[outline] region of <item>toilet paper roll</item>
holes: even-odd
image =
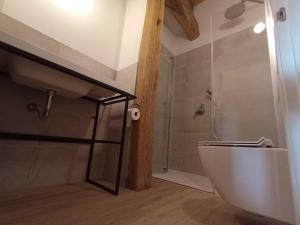
[[[137,108],[130,108],[132,109],[128,109],[127,120],[127,127],[131,127],[131,121],[134,120],[134,121],[139,120],[140,116],[140,110]]]
[[[140,110],[137,108],[132,108],[128,110],[129,115],[130,113],[131,120],[134,120],[135,121],[140,119]]]

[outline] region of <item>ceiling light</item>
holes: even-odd
[[[90,14],[92,12],[94,4],[94,0],[52,0],[55,5],[61,9],[62,9],[68,12],[76,15],[83,16]]]
[[[254,26],[254,27],[253,31],[257,34],[261,33],[265,30],[266,26],[265,23],[260,22],[258,23]]]

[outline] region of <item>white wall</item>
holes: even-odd
[[[119,62],[119,69],[116,74],[116,81],[120,82],[126,89],[129,92],[133,94],[135,93],[136,78],[137,74],[137,69],[139,57],[139,53],[142,36],[146,11],[147,0],[127,0],[126,13],[124,21],[124,25],[121,46]],[[123,112],[118,109],[114,110],[112,111],[118,114]]]
[[[195,15],[199,24],[200,32],[200,37],[193,41],[189,41],[187,38],[173,35],[168,29],[164,29],[163,37],[163,43],[173,54],[178,55],[196,48],[202,46],[211,42],[211,16],[213,16],[213,36],[214,40],[222,38],[238,32],[255,24],[260,21],[264,21],[265,19],[264,5],[255,3],[247,3],[247,10],[241,18],[243,20],[236,20],[232,22],[228,22],[224,17],[224,13],[227,8],[232,5],[239,1],[233,0],[207,0],[200,4],[195,7],[194,12]]]
[[[126,11],[124,22],[123,32],[120,53],[119,64],[118,69],[121,70],[133,64],[138,62],[139,52],[142,35],[145,17],[147,0],[127,0]]]
[[[5,0],[0,0],[0,10],[2,10],[4,3]]]
[[[24,1],[14,0],[1,0],[5,2],[1,11],[52,38],[88,56],[105,65],[117,70],[118,68],[120,49],[125,15],[126,1],[122,0],[78,0],[74,2],[81,2],[92,5],[89,6],[81,5],[78,10],[73,3],[73,10],[56,2],[68,2],[71,0],[28,0]],[[135,32],[133,26],[131,33]]]

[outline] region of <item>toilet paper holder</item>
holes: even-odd
[[[136,102],[134,102],[131,107],[132,108],[136,108],[140,109],[140,103]]]

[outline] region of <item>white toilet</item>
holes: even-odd
[[[219,195],[228,203],[236,207],[258,214],[286,222],[290,223],[294,223],[294,216],[291,183],[290,179],[287,149],[265,148],[218,146],[203,146],[199,145],[199,152],[203,167],[207,175],[213,184]]]

